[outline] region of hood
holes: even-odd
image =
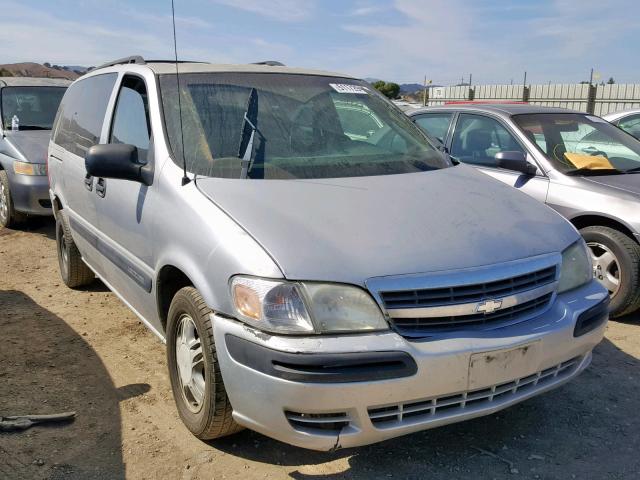
[[[614,175],[607,175],[583,177],[581,178],[584,180],[608,187],[612,187],[616,189],[625,191],[636,196],[640,196],[640,173],[628,173],[630,174]]]
[[[198,188],[232,217],[265,248],[288,279],[334,281],[361,285],[370,277],[450,270],[509,261],[551,252],[559,252],[578,239],[578,234],[570,224],[549,208],[520,192],[466,166],[459,166],[441,170],[410,174],[318,180],[263,180],[197,179]]]
[[[51,134],[51,130],[26,130],[16,132],[6,131],[6,139],[13,148],[13,151],[2,152],[13,157],[21,156],[23,160],[32,163],[46,163],[48,147]]]

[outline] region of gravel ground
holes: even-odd
[[[613,479],[640,479],[640,316],[609,324],[604,342],[596,349],[592,366],[576,380],[557,390],[489,417],[411,435],[366,447],[323,454],[292,447],[248,431],[216,442],[202,442],[192,437],[179,421],[170,392],[163,345],[149,333],[123,304],[99,282],[86,290],[72,291],[63,286],[58,273],[52,220],[31,221],[22,231],[0,230],[0,415],[77,411],[77,420],[64,425],[35,427],[22,433],[0,433],[0,479],[144,479],[148,478],[207,479],[291,478],[296,479],[353,478],[409,478],[450,479],[454,478]]]

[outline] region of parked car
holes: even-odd
[[[640,140],[640,109],[633,109],[611,113],[603,116],[604,119],[615,125]]]
[[[173,63],[147,62],[137,57],[101,66],[71,85],[62,102],[49,149],[51,196],[56,218],[58,256],[63,280],[70,288],[85,285],[98,275],[167,346],[169,374],[178,411],[185,425],[200,439],[218,438],[247,427],[290,444],[322,450],[361,445],[491,413],[574,379],[590,362],[592,349],[601,341],[608,316],[608,294],[592,277],[587,247],[574,228],[563,218],[532,199],[468,167],[453,165],[407,117],[365,82],[344,75],[269,65],[218,65],[182,62],[178,81]]]
[[[72,82],[65,80],[38,78],[5,77],[0,80],[0,227],[12,227],[24,220],[29,215],[52,215],[46,168],[47,151],[51,128],[60,102],[67,86]]]
[[[414,121],[441,142],[441,147],[457,160],[474,166],[491,176],[524,192],[545,203],[569,219],[581,233],[591,250],[594,275],[611,293],[611,316],[618,317],[633,312],[640,307],[640,150],[640,142],[614,127],[599,117],[569,110],[528,105],[484,105],[430,107],[410,114]]]

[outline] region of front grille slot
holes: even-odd
[[[327,433],[336,434],[349,425],[350,419],[346,412],[328,413],[301,413],[289,411],[285,411],[285,415],[290,424],[294,429],[306,432],[315,433]]]
[[[530,301],[522,303],[513,307],[502,309],[490,314],[477,313],[470,315],[442,317],[416,318],[398,318],[392,319],[393,325],[403,334],[411,337],[411,333],[424,333],[428,330],[446,331],[452,328],[468,327],[480,325],[508,322],[538,313],[545,309],[553,297],[553,293],[549,293]]]
[[[375,407],[369,407],[368,412],[369,418],[375,427],[380,428],[398,427],[406,423],[422,422],[426,423],[476,410],[487,409],[505,403],[559,382],[575,373],[581,362],[582,357],[576,357],[572,359],[531,375],[508,382],[477,390],[451,395],[387,406]]]
[[[556,275],[556,265],[540,270],[506,279],[497,280],[480,284],[463,285],[441,288],[395,291],[384,291],[380,293],[383,302],[386,308],[390,309],[413,308],[424,308],[462,303],[478,302],[488,298],[497,298],[516,294],[542,286],[555,281]]]

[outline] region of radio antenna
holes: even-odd
[[[183,123],[181,103],[181,94],[179,74],[179,69],[177,45],[175,11],[174,0],[171,0],[173,32],[176,77],[178,98],[179,116],[179,120],[181,139],[181,150],[183,162],[183,171],[182,186],[186,185],[191,181],[187,175],[187,171],[185,151],[184,142]]]

